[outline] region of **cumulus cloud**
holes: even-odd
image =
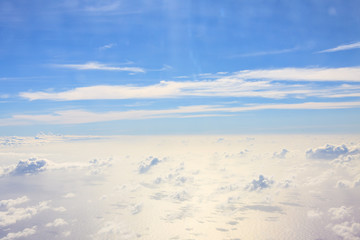
[[[352,213],[352,207],[340,206],[342,207],[336,208],[331,208],[327,211],[332,215],[332,219],[335,220],[339,220],[343,219],[347,217],[350,217]]]
[[[76,197],[75,196],[75,194],[73,193],[68,193],[64,195],[63,194],[63,198],[67,198],[68,199]]]
[[[320,218],[323,214],[323,212],[322,212],[318,209],[314,210],[310,210],[307,212],[307,216],[310,218]]]
[[[141,212],[143,207],[142,208],[142,204],[136,204],[132,206],[131,209],[131,214],[134,215],[135,215]]]
[[[45,201],[44,201],[42,202],[41,202],[37,205],[24,208],[20,208],[10,207],[5,210],[7,211],[0,211],[0,227],[4,227],[15,223],[21,220],[32,218],[33,216],[38,214],[40,212],[45,210],[50,209],[49,202]]]
[[[174,194],[173,194],[172,198],[177,201],[181,201],[180,202],[189,200],[191,197],[191,195],[186,191],[180,191],[182,192],[178,192]]]
[[[350,188],[352,187],[352,183],[350,181],[344,180],[341,180],[337,181],[337,182],[335,186],[337,188]]]
[[[287,153],[288,153],[288,150],[284,149],[281,149],[283,150],[279,153],[275,152],[273,155],[274,158],[278,158],[283,159],[285,158]]]
[[[17,165],[12,165],[5,167],[0,167],[0,176],[10,175],[14,176],[31,175],[37,174],[46,170],[49,166],[49,161],[45,159],[38,159],[34,157],[35,158],[30,158],[26,160],[20,160]],[[56,168],[56,166],[52,164],[50,164],[52,168]]]
[[[255,191],[264,189],[269,188],[273,185],[274,181],[271,179],[267,178],[260,174],[258,180],[254,179],[249,185],[247,185],[246,189],[249,191]]]
[[[96,239],[133,239],[136,235],[131,231],[123,224],[120,222],[118,222],[109,221],[104,223],[102,227],[98,230],[97,234],[93,237]]]
[[[37,226],[33,226],[32,228],[25,228],[24,230],[17,232],[13,233],[9,233],[4,237],[0,239],[1,240],[10,240],[20,238],[24,238],[35,234],[37,230]]]
[[[293,186],[293,181],[289,179],[286,179],[278,183],[278,187],[283,188],[285,189]]]
[[[89,165],[88,167],[89,171],[89,175],[98,175],[103,174],[106,170],[108,168],[112,166],[112,158],[108,158],[110,159],[101,160],[103,159],[94,159],[90,161],[89,160]]]
[[[9,173],[12,175],[27,175],[36,174],[40,172],[45,171],[47,163],[47,160],[34,158],[30,158],[30,159],[22,161],[19,161],[15,168]]]
[[[24,197],[20,197],[15,199],[1,200],[0,203],[0,207],[3,207],[8,208],[13,207],[15,206],[29,201],[29,198],[26,196],[22,196]]]
[[[344,223],[334,225],[332,228],[333,232],[334,232],[345,240],[359,240],[360,238],[360,223],[354,222],[342,222]]]
[[[141,162],[139,167],[138,170],[140,174],[143,174],[147,172],[153,167],[159,163],[162,162],[157,158],[155,158],[151,156],[150,157],[146,159],[147,160]]]
[[[61,218],[58,218],[54,220],[54,221],[47,224],[46,223],[46,227],[56,227],[63,226],[68,224],[65,220]]]
[[[358,149],[351,151],[344,145],[339,146],[335,146],[327,144],[325,147],[315,149],[311,149],[306,152],[306,157],[310,159],[319,159],[332,160],[337,158],[343,156],[351,155],[359,153]]]

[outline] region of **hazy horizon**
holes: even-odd
[[[0,0],[0,240],[34,239],[155,240],[161,239],[252,240],[288,239],[303,240],[360,240],[360,0],[249,0],[227,1],[205,0]]]

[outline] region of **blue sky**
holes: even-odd
[[[340,1],[324,0],[264,1],[185,1],[88,1],[2,0],[0,4],[0,135],[31,135],[40,132],[50,132],[62,134],[150,134],[215,133],[360,133],[360,20],[360,4],[358,0]]]

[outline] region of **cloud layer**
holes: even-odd
[[[267,104],[249,105],[238,107],[229,107],[217,105],[205,105],[185,106],[172,109],[150,110],[110,111],[112,112],[93,112],[82,110],[76,110],[58,111],[51,114],[31,115],[15,115],[8,119],[0,119],[0,126],[22,125],[37,124],[78,124],[85,123],[102,122],[118,120],[135,119],[171,118],[188,118],[195,117],[226,116],[229,114],[233,114],[241,112],[267,110],[294,110],[317,109],[339,109],[360,108],[360,102],[304,102],[306,103],[288,104]]]
[[[359,213],[359,159],[356,152],[359,136],[302,135],[262,136],[229,135],[223,136],[183,136],[116,136],[96,139],[92,137],[80,139],[63,136],[63,142],[58,139],[38,144],[34,138],[32,143],[13,145],[2,145],[2,153],[15,151],[32,155],[47,156],[50,160],[42,158],[31,158],[19,161],[14,154],[5,167],[10,172],[19,169],[19,175],[5,174],[0,179],[0,227],[5,230],[0,233],[0,239],[32,238],[37,239],[151,239],[226,239],[229,235],[244,239],[257,238],[290,239],[294,236],[313,239],[356,239],[358,235]],[[316,161],[306,156],[306,152],[311,152],[313,157],[324,156],[333,161]],[[336,164],[337,159],[353,156],[352,160],[340,165]],[[265,231],[260,232],[246,226],[255,224]],[[339,181],[350,185],[342,187],[336,186]],[[158,226],[166,226],[167,231],[158,230]],[[5,160],[9,155],[1,155]]]
[[[214,80],[190,81],[162,81],[158,84],[143,86],[121,85],[100,85],[75,88],[67,91],[59,92],[47,92],[43,91],[33,92],[21,92],[19,95],[23,98],[30,100],[48,100],[63,101],[84,100],[107,99],[151,99],[174,98],[190,96],[213,97],[256,97],[278,99],[289,97],[316,97],[331,98],[359,96],[359,85],[340,84],[333,86],[317,86],[300,83],[281,83],[272,81],[287,81],[336,82],[342,81],[349,82],[360,82],[360,67],[352,67],[350,68],[288,68],[268,70],[246,70],[238,72],[228,76],[221,76]],[[97,69],[120,70],[115,67],[109,67],[93,63],[82,65],[63,65],[66,67],[81,69]],[[134,71],[137,69],[127,69]]]

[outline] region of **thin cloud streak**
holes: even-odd
[[[103,51],[109,49],[110,49],[116,46],[118,44],[110,43],[108,44],[107,44],[98,48],[100,49],[98,50]]]
[[[221,116],[225,117],[231,114],[249,111],[272,110],[302,110],[311,109],[315,110],[328,109],[341,109],[360,108],[360,102],[303,102],[305,103],[289,104],[273,104],[247,105],[239,107],[226,107],[218,105],[204,105],[182,106],[172,109],[150,110],[113,111],[100,113],[81,110],[77,110],[57,111],[51,114],[33,115],[14,115],[10,118],[6,119],[0,119],[0,126],[13,126],[20,125],[43,124],[79,124],[110,121],[143,119],[166,118],[206,117]]]
[[[86,62],[88,63],[80,64],[55,64],[52,66],[60,68],[65,68],[77,70],[93,70],[112,71],[120,71],[136,73],[145,73],[145,71],[143,68],[135,67],[118,67],[110,66],[106,64],[102,64],[97,62]]]
[[[85,11],[92,12],[109,12],[118,10],[120,6],[120,2],[113,2],[113,3],[105,5],[95,6],[89,6],[84,9]]]
[[[246,79],[262,79],[278,81],[322,81],[327,82],[337,81],[360,82],[360,67],[345,67],[343,68],[286,68],[266,70],[248,70],[240,71],[235,74],[236,77]]]
[[[176,98],[193,96],[200,97],[257,97],[273,99],[282,99],[288,97],[302,98],[309,97],[338,98],[339,96],[346,97],[358,96],[359,90],[358,85],[352,84],[347,84],[326,86],[322,86],[306,83],[309,82],[330,82],[335,81],[356,82],[360,82],[360,67],[354,67],[352,68],[288,68],[268,70],[245,70],[226,76],[221,76],[214,74],[218,77],[213,80],[212,75],[206,75],[208,79],[199,81],[161,81],[160,83],[146,86],[122,85],[101,85],[75,88],[67,91],[59,92],[47,92],[43,91],[35,92],[21,92],[18,96],[32,101],[37,100],[69,101],[80,100],[119,99],[153,99]]]
[[[349,50],[354,49],[360,48],[360,42],[355,42],[357,43],[342,45],[338,46],[334,48],[323,50],[316,53],[324,53],[333,52]]]
[[[255,52],[251,53],[247,53],[235,55],[231,56],[231,58],[242,57],[254,57],[258,56],[275,55],[280,54],[293,52],[298,50],[297,46],[296,48],[292,48],[279,50],[265,51]]]

